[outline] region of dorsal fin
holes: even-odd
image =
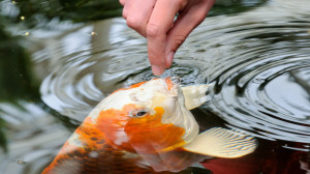
[[[243,156],[249,154],[255,150],[257,146],[256,140],[252,137],[248,135],[243,134],[243,133],[227,129],[216,127],[217,128],[212,128],[200,134],[190,143],[182,148],[187,151],[209,156],[225,158],[235,158]]]

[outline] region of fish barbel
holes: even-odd
[[[233,158],[239,157],[253,152],[256,146],[255,139],[240,133],[231,130],[220,128],[213,128],[199,134],[199,127],[195,119],[189,110],[197,107],[206,102],[207,99],[205,94],[208,89],[208,85],[195,85],[182,87],[169,78],[162,79],[158,78],[149,81],[138,83],[127,88],[119,89],[101,101],[90,113],[82,123],[65,143],[58,154],[53,161],[43,172],[43,174],[99,174],[103,173],[114,174],[133,173],[137,174],[150,173],[163,173],[180,172],[189,166],[206,158],[206,156],[216,157]]]

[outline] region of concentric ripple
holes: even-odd
[[[244,129],[250,130],[264,138],[287,140],[301,142],[310,142],[310,121],[309,117],[310,105],[309,97],[310,85],[309,77],[310,67],[310,56],[307,56],[293,53],[289,56],[289,52],[285,52],[287,56],[280,56],[275,54],[271,54],[246,62],[242,62],[238,65],[233,67],[229,67],[216,80],[216,85],[214,89],[214,97],[209,106],[213,111],[215,111],[233,126]],[[251,64],[247,66],[243,64]]]
[[[75,120],[82,121],[93,107],[108,94],[119,88],[125,87],[138,82],[149,80],[154,77],[147,59],[146,47],[143,39],[139,38],[140,40],[125,47],[119,47],[119,43],[112,46],[112,48],[95,52],[92,50],[86,50],[72,53],[59,59],[59,63],[49,76],[45,78],[41,86],[42,99],[48,106],[64,115],[69,117]],[[177,59],[173,67],[164,73],[163,76],[176,76],[181,77],[182,84],[204,83],[207,78],[204,72],[205,66],[201,65],[201,62],[191,62],[192,57],[189,56],[182,59]],[[126,30],[124,37],[128,37],[131,33]],[[180,52],[185,56],[187,54]],[[116,24],[119,21],[115,20]]]
[[[211,94],[212,99],[202,108],[217,114],[226,121],[228,127],[237,128],[265,139],[272,140],[283,140],[289,142],[310,143],[310,33],[309,8],[301,8],[296,11],[296,5],[310,6],[310,2],[299,0],[304,3],[294,3],[294,7],[289,5],[289,1],[274,0],[261,7],[251,11],[236,15],[210,17],[199,27],[192,34],[177,53],[172,68],[165,72],[164,76],[177,76],[181,78],[183,84],[205,83],[210,82],[215,84]],[[144,39],[125,27],[125,22],[117,19],[111,21],[110,29],[107,33],[111,37],[102,42],[98,42],[103,36],[96,27],[99,23],[73,31],[82,35],[89,28],[99,33],[95,36],[84,37],[81,48],[86,48],[85,44],[89,44],[88,48],[75,52],[63,52],[58,61],[56,68],[52,69],[50,74],[41,85],[42,100],[50,107],[63,115],[81,121],[98,102],[117,88],[153,78],[147,59],[146,44]],[[65,35],[58,42],[62,44],[70,37]]]
[[[310,41],[310,33],[309,8],[307,11],[297,10],[284,5],[289,2],[285,2],[281,8],[275,9],[273,2],[266,7],[257,9],[244,15],[227,18],[221,18],[222,25],[207,26],[198,30],[198,34],[192,36],[192,44],[207,46],[204,50],[210,49],[206,52],[214,55],[212,66],[210,71],[211,81],[215,84],[211,100],[205,108],[214,112],[226,121],[228,127],[242,129],[252,133],[261,138],[272,140],[282,140],[290,142],[310,143]],[[291,14],[283,13],[284,9],[293,13]],[[305,150],[309,151],[308,146],[304,144]],[[205,39],[198,40],[203,35]],[[269,14],[267,18],[264,14]],[[209,23],[213,24],[211,19]],[[282,13],[283,16],[278,16]],[[272,16],[269,15],[276,13]]]

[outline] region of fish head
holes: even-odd
[[[114,147],[123,150],[144,153],[155,153],[173,150],[177,148],[181,147],[190,142],[198,135],[199,128],[197,123],[192,114],[186,108],[184,102],[184,97],[179,85],[169,77],[164,79],[154,79],[146,82],[142,82],[123,89],[118,90],[107,97],[92,111],[90,115],[92,119],[96,124],[99,130],[103,132],[105,141]]]

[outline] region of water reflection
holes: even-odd
[[[0,103],[0,110],[1,116],[9,126],[6,132],[9,140],[8,153],[4,153],[0,150],[0,168],[2,173],[18,174],[23,173],[28,173],[30,174],[39,173],[48,162],[51,161],[54,156],[63,143],[69,136],[70,132],[50,115],[44,111],[34,103],[23,101],[18,102],[19,108],[14,104],[4,103]]]
[[[208,18],[191,36],[178,52],[172,68],[166,72],[163,76],[176,75],[181,77],[182,84],[201,83],[214,83],[214,88],[210,95],[212,99],[201,108],[193,112],[204,123],[211,125],[219,125],[241,130],[261,138],[260,146],[255,154],[236,160],[215,159],[206,161],[202,164],[215,173],[237,173],[300,174],[309,173],[310,115],[309,93],[310,89],[310,40],[309,1],[305,0],[293,1],[273,0],[256,9],[235,15],[222,15]],[[35,65],[34,70],[38,79],[43,80],[40,91],[46,110],[66,122],[70,119],[76,126],[100,100],[115,89],[152,78],[147,58],[145,40],[127,27],[122,19],[116,18],[111,20],[99,21],[91,24],[66,22],[55,19],[47,22],[44,27],[28,30],[12,30],[17,36],[29,32],[27,46],[32,55],[32,59]],[[1,152],[0,169],[8,173],[39,173],[52,158],[70,133],[58,122],[36,105],[18,101],[22,109],[1,102],[1,114],[10,129],[8,133],[10,141],[9,146],[10,153],[5,155]],[[35,86],[24,83],[23,88],[18,88],[17,92],[5,92],[0,96],[34,94]],[[10,77],[14,82],[27,80],[30,75],[24,72],[11,73],[11,69],[5,74],[22,74],[24,77],[16,78]],[[5,11],[14,17],[20,17],[18,11]],[[13,63],[9,66],[19,67]],[[37,121],[41,124],[32,124]]]

